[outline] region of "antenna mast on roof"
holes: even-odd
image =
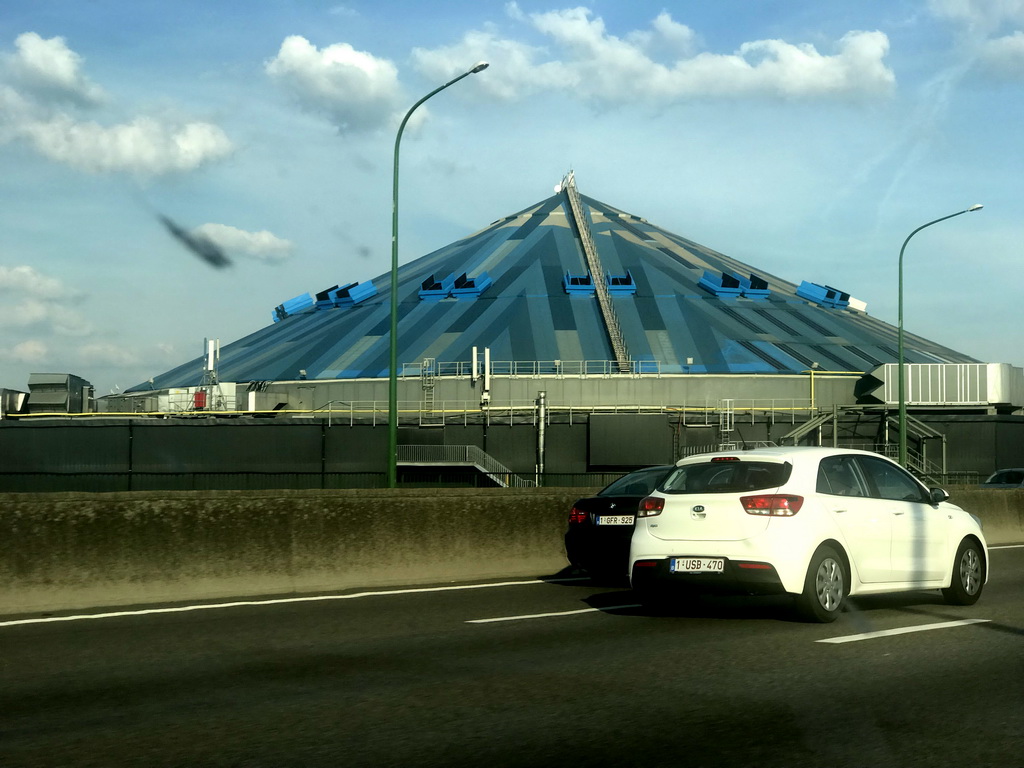
[[[202,381],[193,398],[193,410],[224,410],[225,402],[219,381],[217,369],[220,355],[220,339],[205,339],[205,348],[204,365]]]

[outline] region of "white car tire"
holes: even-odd
[[[972,605],[977,602],[980,597],[985,581],[985,560],[977,541],[966,537],[959,546],[953,563],[950,587],[942,590],[943,597],[948,604],[957,605]]]
[[[846,599],[849,581],[844,562],[837,552],[829,546],[822,546],[817,549],[812,557],[806,574],[803,592],[795,598],[795,605],[800,616],[807,621],[826,623],[834,621],[842,610]]]

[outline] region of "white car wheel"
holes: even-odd
[[[950,587],[942,591],[945,601],[950,604],[959,605],[971,605],[977,602],[983,589],[985,577],[985,562],[979,546],[973,539],[964,539],[959,546],[953,565],[953,570]]]
[[[796,598],[796,606],[799,612],[806,620],[824,623],[834,621],[842,609],[845,601],[847,586],[847,579],[843,562],[839,555],[830,547],[823,546],[818,549],[812,558],[806,575],[803,593]]]

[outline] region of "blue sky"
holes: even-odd
[[[269,324],[273,307],[299,294],[376,277],[390,268],[392,156],[397,123],[415,100],[484,59],[491,67],[458,83],[420,108],[404,135],[401,154],[400,260],[410,261],[547,197],[570,168],[581,192],[790,281],[828,283],[867,303],[868,313],[895,324],[897,259],[904,237],[925,222],[982,202],[984,209],[925,229],[909,243],[905,263],[905,328],[984,361],[1024,365],[1018,270],[1024,236],[1022,101],[1024,93],[1024,0],[719,0],[708,2],[433,2],[274,0],[4,0],[0,28],[0,386],[24,390],[31,372],[68,372],[90,379],[99,395],[131,386],[203,353],[206,337],[228,343]],[[233,264],[215,270],[167,234],[158,215],[217,243]]]

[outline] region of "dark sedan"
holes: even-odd
[[[1003,489],[1024,488],[1024,468],[1010,468],[999,470],[986,479],[981,485],[982,488],[994,488]]]
[[[566,555],[573,566],[587,572],[594,580],[624,582],[628,579],[628,555],[639,502],[651,493],[673,469],[675,465],[660,465],[631,472],[608,485],[596,495],[577,500],[570,513],[565,540]]]

